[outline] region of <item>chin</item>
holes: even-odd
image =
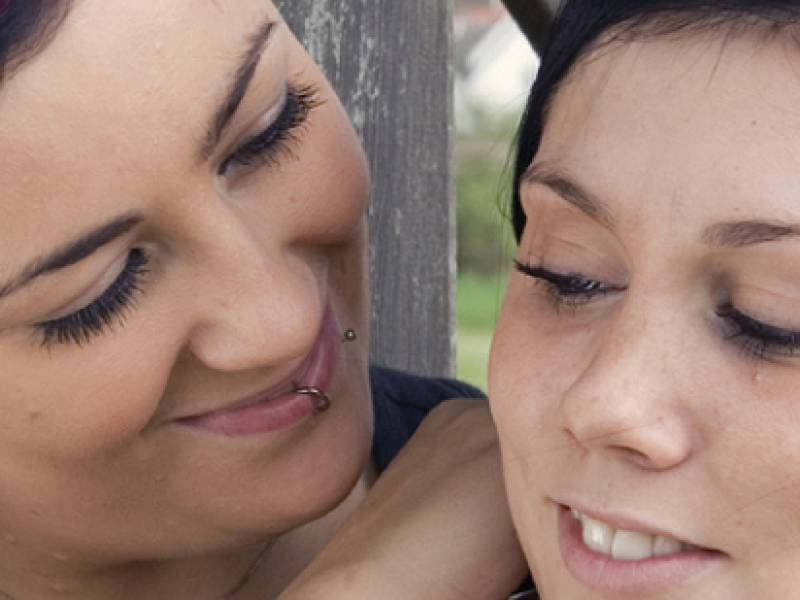
[[[294,469],[286,475],[294,485],[295,493],[288,498],[289,506],[293,505],[303,512],[298,516],[304,523],[321,517],[333,510],[346,499],[369,465],[371,453],[373,429],[371,403],[366,411],[354,406],[344,406],[337,412],[334,404],[329,414],[322,415],[323,422],[310,440],[299,459],[294,461]]]

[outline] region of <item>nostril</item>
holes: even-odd
[[[628,447],[620,445],[613,445],[608,448],[610,452],[615,453],[622,460],[630,463],[640,468],[650,470],[658,470],[661,468],[659,464],[646,454],[638,450]]]
[[[611,431],[611,427],[579,427],[574,424],[562,427],[562,431],[570,443],[581,447],[585,452],[601,454],[643,470],[658,471],[671,469],[685,462],[692,452],[692,445],[687,435],[681,435],[683,428],[674,422],[671,427],[664,427],[664,419],[659,419],[659,426],[633,427]]]

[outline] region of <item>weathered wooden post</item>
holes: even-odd
[[[327,75],[349,113],[367,149],[372,172],[372,195],[370,213],[372,300],[372,359],[376,362],[422,374],[447,375],[455,374],[455,221],[451,92],[452,0],[276,0],[288,24]]]

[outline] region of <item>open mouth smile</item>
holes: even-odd
[[[562,558],[567,569],[574,578],[585,586],[602,593],[623,596],[633,596],[657,593],[680,585],[728,559],[727,554],[682,540],[660,531],[646,531],[646,527],[637,527],[640,531],[623,529],[620,522],[615,526],[594,516],[590,517],[569,506],[557,505],[558,536]]]
[[[656,556],[663,556],[696,550],[700,548],[666,536],[616,529],[610,525],[601,521],[593,519],[572,509],[571,513],[581,524],[583,542],[590,550],[617,560],[642,560]]]

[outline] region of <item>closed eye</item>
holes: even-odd
[[[298,130],[304,125],[311,110],[321,105],[317,88],[310,86],[289,86],[283,107],[276,119],[260,132],[247,139],[222,162],[218,169],[218,176],[228,176],[241,168],[256,167],[277,162],[283,152],[291,155],[291,143],[298,141]]]
[[[772,357],[783,357],[796,355],[800,349],[800,332],[779,328],[765,324],[745,314],[737,309],[729,302],[716,309],[717,316],[721,318],[726,325],[727,331],[727,339],[735,341],[746,353],[761,359],[768,359]]]
[[[584,305],[599,297],[615,292],[622,291],[623,288],[588,278],[580,274],[567,274],[555,272],[546,268],[515,261],[515,268],[520,272],[532,278],[538,283],[544,285],[548,297],[556,306],[563,305],[569,307],[576,307]]]
[[[63,317],[34,324],[34,329],[41,337],[41,345],[47,347],[52,345],[73,343],[79,346],[89,342],[92,337],[102,334],[115,323],[121,324],[132,307],[137,294],[141,293],[141,281],[147,270],[148,258],[143,249],[135,248],[130,251],[123,269],[116,278],[102,294],[86,306]]]

